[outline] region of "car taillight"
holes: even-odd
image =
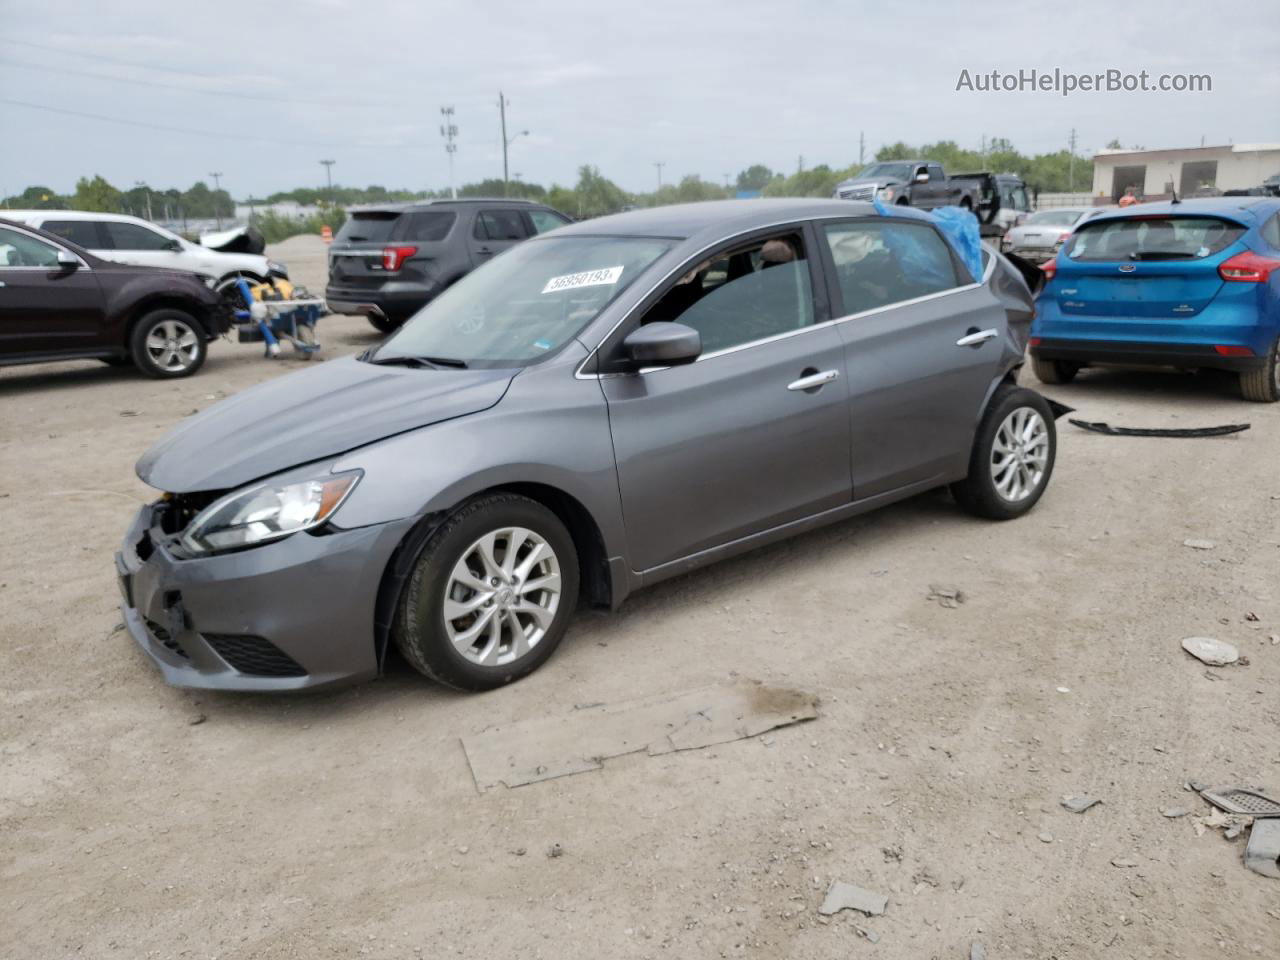
[[[385,271],[398,271],[405,260],[417,253],[417,246],[389,246],[383,248],[382,257],[382,264]]]
[[[1250,348],[1241,346],[1221,345],[1215,345],[1214,349],[1217,354],[1224,357],[1250,357],[1255,355]]]
[[[1272,272],[1280,268],[1280,260],[1264,257],[1249,251],[1245,251],[1223,262],[1219,267],[1219,273],[1224,281],[1263,283],[1267,282]]]
[[[1045,273],[1047,281],[1053,279],[1056,274],[1056,259],[1051,259],[1041,264],[1041,270]]]
[[[1042,338],[1038,337],[1031,337],[1028,342],[1030,347],[1036,347],[1040,346],[1042,342]]]

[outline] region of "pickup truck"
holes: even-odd
[[[985,237],[1001,236],[1031,213],[1032,207],[1027,184],[1016,174],[997,174],[984,172],[954,174],[951,178],[953,183],[973,185],[977,192],[978,202],[972,211],[978,216],[981,235]]]
[[[882,203],[914,206],[925,209],[947,206],[957,206],[977,212],[980,186],[971,180],[959,181],[948,178],[941,164],[924,160],[878,162],[867,166],[854,177],[838,184],[833,196],[842,199],[869,201],[878,196]]]

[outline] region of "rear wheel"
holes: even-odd
[[[133,328],[130,338],[130,352],[134,364],[146,375],[158,379],[170,379],[188,376],[196,372],[205,360],[207,346],[199,325],[189,313],[175,308],[161,308],[144,315]]]
[[[416,669],[434,680],[459,689],[475,691],[493,689],[528,675],[550,657],[564,635],[577,602],[579,579],[578,559],[570,534],[555,514],[542,504],[515,494],[495,494],[474,499],[448,518],[426,543],[409,579],[394,620],[392,634],[399,650]]]
[[[967,512],[989,519],[1010,520],[1027,513],[1037,503],[1050,479],[1056,458],[1056,434],[1053,415],[1045,399],[1033,390],[1003,385],[993,396],[980,422],[970,459],[969,474],[964,480],[952,485],[953,496]]]
[[[1064,384],[1073,380],[1081,368],[1080,364],[1066,361],[1041,359],[1033,356],[1031,359],[1033,371],[1040,381],[1047,384]]]
[[[1241,392],[1244,399],[1254,402],[1272,403],[1280,399],[1280,340],[1276,340],[1268,352],[1265,364],[1258,369],[1243,372],[1239,375]]]
[[[401,325],[400,321],[392,319],[384,315],[376,314],[368,314],[367,318],[370,324],[377,330],[385,334],[391,333]]]

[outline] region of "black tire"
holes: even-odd
[[[388,334],[401,327],[401,321],[397,319],[393,319],[383,315],[369,314],[367,318],[370,324],[381,333]]]
[[[406,584],[392,626],[392,638],[405,659],[424,675],[442,684],[465,691],[488,691],[522,678],[541,666],[554,652],[563,637],[578,601],[579,565],[572,537],[557,516],[544,505],[519,495],[502,493],[482,496],[466,503],[442,523],[426,542]],[[484,535],[506,527],[523,527],[533,532],[549,545],[559,565],[560,594],[553,618],[540,640],[525,655],[500,667],[483,665],[466,658],[448,637],[443,607],[454,567]]]
[[[1042,383],[1054,385],[1070,383],[1082,368],[1080,364],[1067,361],[1042,359],[1032,356],[1031,361],[1034,374]]]
[[[147,376],[158,379],[174,379],[193,375],[202,365],[207,355],[207,345],[202,327],[191,314],[178,308],[164,307],[144,315],[135,325],[130,335],[130,352],[134,365]],[[175,340],[180,346],[180,357],[174,357],[167,352],[156,353],[153,332],[166,341]],[[167,336],[177,332],[177,337]]]
[[[1273,403],[1280,399],[1280,339],[1270,347],[1265,364],[1258,369],[1241,372],[1239,376],[1241,393],[1244,399],[1252,402]]]
[[[1056,458],[1056,431],[1052,411],[1044,398],[1033,390],[1005,385],[997,389],[984,412],[976,434],[970,460],[968,477],[952,486],[952,492],[961,507],[974,515],[993,520],[1010,520],[1029,512],[1039,500],[1050,481]],[[1040,478],[1028,494],[1019,499],[1010,499],[999,490],[993,475],[996,437],[1006,420],[1018,410],[1032,410],[1042,420],[1048,448]]]

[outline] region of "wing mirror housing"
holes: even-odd
[[[66,272],[72,272],[79,268],[80,264],[79,258],[67,250],[58,250],[56,257],[56,261],[59,269]]]
[[[913,179],[916,184],[929,183],[929,175],[927,171],[921,170],[916,173]]]
[[[174,252],[181,252],[183,248],[181,243],[175,239],[171,239],[166,243],[165,248],[167,251]]]
[[[627,336],[622,343],[626,356],[637,369],[646,367],[683,365],[694,362],[702,352],[701,335],[692,328],[676,322],[654,322],[640,327]]]

